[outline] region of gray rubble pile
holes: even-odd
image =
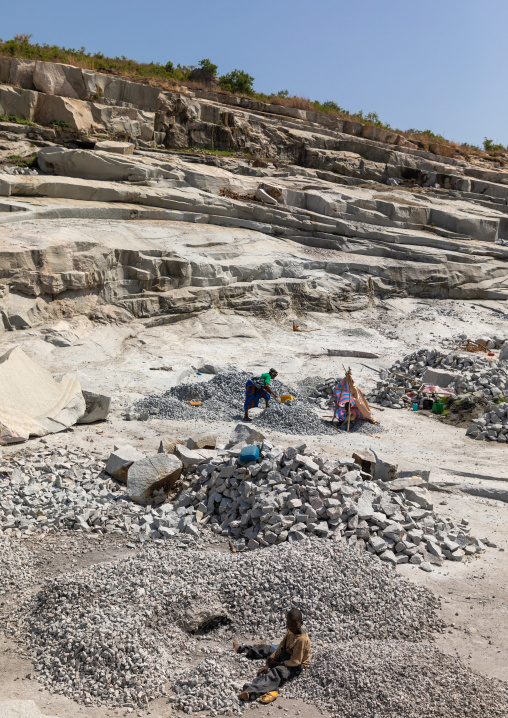
[[[111,479],[104,471],[104,461],[79,450],[62,449],[20,453],[0,466],[0,532],[7,536],[20,538],[69,530],[75,533],[121,535],[140,542],[177,538],[182,545],[198,538],[205,526],[221,537],[232,537],[236,550],[252,549],[286,541],[298,541],[309,535],[336,540],[344,540],[393,564],[409,562],[430,570],[430,564],[441,565],[445,558],[458,561],[482,551],[485,544],[470,535],[466,521],[454,527],[452,520],[436,516],[422,477],[396,478],[396,466],[391,474],[380,473],[375,481],[353,459],[333,460],[301,447],[276,448],[258,432],[240,424],[233,434],[231,449],[188,449],[206,435],[189,439],[187,445],[168,440],[161,442],[161,453],[149,458],[127,446],[114,452],[106,466],[114,465],[119,476],[123,470],[117,461],[124,453],[131,463],[127,472],[127,486]],[[159,478],[156,461],[183,466],[186,471],[179,496],[173,503],[167,499],[167,490],[146,491],[145,506],[132,500],[141,474]],[[258,461],[244,465],[239,459],[243,447],[256,442],[261,448]],[[131,482],[131,472],[138,481]]]
[[[504,718],[508,713],[508,689],[505,683],[481,675],[467,668],[456,658],[443,654],[432,646],[397,641],[391,642],[350,643],[343,642],[314,654],[311,667],[296,681],[287,685],[284,690],[285,696],[297,698],[304,694],[308,702],[338,718],[371,718],[435,718]]]
[[[199,382],[190,381],[171,388],[161,395],[148,396],[137,402],[127,413],[127,418],[135,418],[143,420],[150,418],[181,420],[218,421],[238,420],[242,416],[245,397],[245,384],[251,376],[245,372],[232,370],[213,376],[211,380]],[[285,384],[278,380],[274,380],[271,386],[279,396],[286,394],[295,397],[293,401],[282,405],[271,399],[269,408],[256,416],[252,415],[253,424],[291,434],[307,435],[324,433],[332,434],[336,431],[327,425],[315,412],[315,407],[312,402],[301,396],[297,388]],[[188,401],[201,401],[201,406],[189,406]],[[259,405],[264,408],[264,401]]]
[[[505,444],[508,440],[508,404],[504,402],[497,404],[492,404],[486,407],[485,412],[474,419],[466,434],[477,440],[496,441]]]
[[[190,484],[174,504],[175,508],[193,507],[195,511],[192,521],[209,525],[216,534],[234,537],[236,550],[257,548],[290,541],[300,541],[307,535],[345,541],[348,545],[363,549],[394,565],[408,562],[430,568],[430,564],[441,565],[445,559],[460,561],[484,550],[484,544],[470,535],[466,520],[455,526],[450,518],[441,517],[434,512],[430,493],[420,485],[425,481],[420,477],[396,478],[396,466],[389,473],[381,468],[390,466],[381,461],[373,473],[384,480],[374,479],[353,459],[335,460],[305,449],[305,445],[283,449],[264,440],[257,462],[241,465],[237,457],[240,450],[233,448],[230,454],[202,462],[187,479]]]
[[[423,383],[431,385],[435,384],[457,395],[479,392],[491,400],[506,396],[508,392],[508,365],[503,362],[490,362],[486,355],[457,350],[448,353],[433,349],[420,349],[398,361],[388,370],[380,371],[380,380],[367,399],[384,407],[400,409],[411,405],[412,401],[405,393],[416,389]]]
[[[258,417],[254,418],[254,423],[260,427],[286,434],[309,435],[325,434],[332,435],[336,434],[336,430],[328,424],[316,414],[313,408],[307,402],[296,399],[294,401],[281,404],[277,403],[272,400],[268,409],[263,411]]]
[[[440,602],[428,591],[401,578],[387,566],[373,560],[370,556],[331,543],[324,547],[322,542],[313,538],[294,544],[285,543],[262,552],[234,554],[199,548],[182,551],[151,546],[137,556],[100,564],[50,580],[37,596],[21,605],[9,624],[11,635],[26,646],[42,681],[51,689],[89,705],[143,706],[163,693],[163,685],[167,680],[174,704],[192,715],[202,711],[241,711],[237,695],[243,680],[250,678],[257,666],[232,653],[230,640],[235,636],[277,642],[285,632],[284,615],[291,605],[300,606],[315,649],[342,641],[419,641],[429,639],[436,630],[444,630],[436,612]],[[195,624],[186,629],[188,617],[194,611],[205,622],[207,604],[215,615],[218,604],[230,622],[213,624],[195,632]]]
[[[60,530],[72,530],[76,532],[102,534],[121,534],[141,540],[169,538],[183,532],[197,534],[193,527],[188,529],[187,509],[173,510],[172,504],[167,503],[157,506],[141,506],[131,500],[124,485],[119,484],[104,473],[105,462],[96,455],[77,449],[59,449],[53,450],[39,450],[34,453],[24,450],[7,461],[0,462],[0,534],[15,537],[28,537],[43,533],[53,533]]]
[[[33,555],[24,547],[19,545],[18,541],[12,539],[8,537],[0,536],[0,598],[7,597],[20,590],[34,579],[35,563]]]

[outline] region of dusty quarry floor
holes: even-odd
[[[283,381],[291,383],[309,376],[340,376],[343,363],[351,366],[357,384],[366,391],[376,382],[377,371],[417,348],[442,345],[463,332],[472,338],[485,334],[505,335],[506,323],[501,304],[495,302],[433,301],[401,299],[388,301],[353,314],[333,315],[317,314],[296,318],[301,327],[321,330],[308,334],[294,333],[287,318],[270,321],[214,311],[174,325],[146,328],[141,322],[116,326],[95,325],[81,318],[47,325],[57,331],[72,331],[75,339],[70,347],[58,347],[44,340],[44,328],[0,335],[1,353],[17,344],[55,374],[76,369],[84,387],[113,394],[111,420],[28,442],[35,449],[40,441],[50,446],[83,445],[106,458],[116,442],[130,443],[147,452],[156,451],[162,435],[184,436],[201,426],[197,410],[195,422],[125,421],[124,412],[135,400],[147,394],[158,393],[177,383],[183,371],[204,362],[233,365],[253,373],[276,366]],[[397,569],[412,581],[424,585],[442,598],[442,616],[449,628],[435,639],[440,650],[460,656],[466,665],[486,675],[508,681],[508,503],[469,496],[459,492],[465,484],[508,489],[507,447],[500,444],[474,441],[465,436],[465,431],[413,412],[374,409],[381,426],[370,434],[360,433],[300,437],[306,444],[335,456],[350,456],[353,449],[374,448],[382,457],[398,463],[401,469],[422,468],[431,470],[431,482],[446,482],[447,488],[432,494],[442,514],[469,521],[474,536],[487,537],[497,545],[475,560],[459,564],[449,562],[427,574],[409,563]],[[31,665],[10,641],[0,636],[0,698],[33,698],[44,713],[62,718],[99,718],[125,714],[122,709],[87,708],[61,696],[51,694],[39,684]],[[51,542],[31,546],[39,562],[40,579],[140,550],[125,547],[128,539],[120,536],[117,541],[74,537],[68,550],[57,554]],[[259,707],[254,715],[298,715],[309,718],[319,714],[315,708],[282,698],[271,708]],[[361,349],[378,354],[380,359],[347,359],[327,357],[327,348]],[[135,715],[162,718],[172,713],[165,699],[158,699],[145,711],[135,711]],[[234,425],[223,422],[205,425],[226,439]],[[270,438],[282,445],[292,445],[297,438],[274,433]],[[17,448],[3,447],[3,454],[13,454]],[[238,398],[240,420],[243,398]]]

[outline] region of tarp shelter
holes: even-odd
[[[86,412],[86,404],[77,375],[73,373],[66,374],[59,381],[55,380],[47,370],[40,366],[17,346],[0,356],[0,446],[25,440],[32,436],[42,436],[46,434],[61,431],[75,424]]]
[[[335,385],[333,402],[334,408],[334,419],[342,422],[347,421],[367,420],[377,424],[377,422],[373,417],[368,403],[360,389],[356,385],[352,377],[350,368],[348,369],[344,377]]]

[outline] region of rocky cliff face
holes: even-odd
[[[137,317],[153,323],[173,322],[214,307],[262,314],[354,310],[383,297],[400,296],[476,299],[505,299],[508,276],[508,172],[491,164],[466,162],[443,145],[424,150],[397,133],[304,111],[213,92],[172,92],[64,65],[0,58],[0,114],[16,116],[36,124],[0,123],[0,323],[7,330],[31,326],[55,317],[80,313],[110,321]],[[23,171],[12,165],[11,157],[29,157],[37,153],[36,169]],[[228,157],[212,153],[226,150],[237,154]]]

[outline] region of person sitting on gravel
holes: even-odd
[[[271,380],[277,376],[278,372],[272,368],[267,373],[263,373],[260,377],[253,377],[246,382],[246,391],[244,407],[245,414],[244,421],[253,421],[249,418],[248,411],[253,408],[258,408],[260,399],[264,399],[267,409],[269,405],[270,396],[277,398],[277,394],[270,387]]]
[[[258,671],[257,676],[251,683],[245,685],[243,691],[238,697],[242,701],[252,700],[262,696],[267,696],[265,702],[270,702],[278,696],[277,689],[289,680],[299,675],[308,665],[310,653],[310,640],[306,630],[303,625],[303,617],[301,611],[293,607],[287,614],[286,620],[287,632],[279,646],[273,652],[273,646],[262,644],[252,646],[246,645],[240,646],[235,639],[233,646],[236,653],[245,653],[248,659],[266,659],[266,664]]]

